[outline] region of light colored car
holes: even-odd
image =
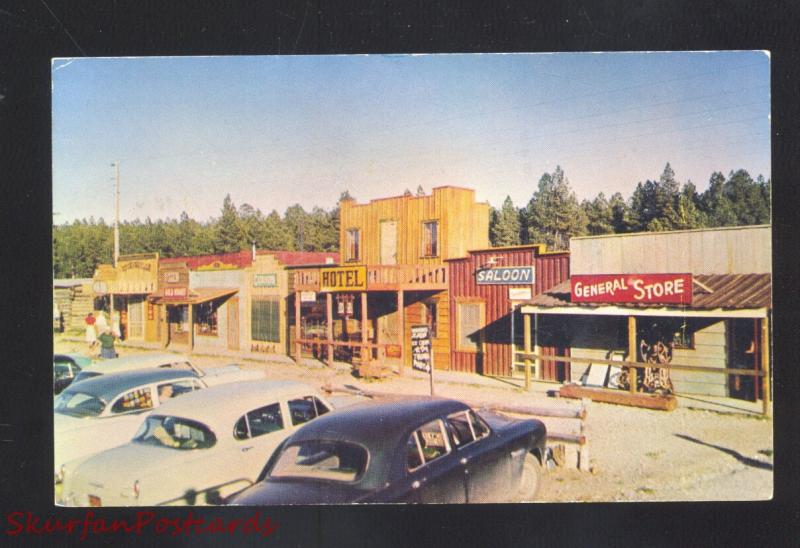
[[[66,463],[127,442],[131,439],[141,424],[144,415],[160,405],[162,392],[170,386],[173,397],[208,387],[195,371],[166,368],[151,368],[99,376],[71,384],[54,400],[54,470],[56,483],[60,482],[63,472],[63,467]]]
[[[74,506],[133,506],[215,504],[253,484],[275,448],[301,425],[332,409],[331,404],[313,388],[294,381],[260,381],[228,384],[197,392],[166,403],[147,417],[134,438],[127,444],[99,453],[75,466],[67,468],[63,486],[64,504]]]
[[[192,364],[186,355],[164,352],[149,352],[140,354],[133,354],[128,356],[98,361],[82,369],[73,382],[79,382],[92,377],[120,372],[153,368],[172,368],[195,372],[209,386],[237,381],[263,379],[265,373],[258,371],[246,371],[236,364],[231,364],[205,371]]]

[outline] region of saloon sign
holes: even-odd
[[[476,281],[478,285],[509,285],[530,284],[534,284],[534,267],[530,266],[522,267],[509,267],[495,268],[479,270],[476,275]]]
[[[571,275],[571,301],[577,303],[631,303],[654,304],[690,304],[692,300],[692,275],[684,273],[678,274],[624,274],[592,275]]]

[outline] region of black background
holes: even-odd
[[[761,503],[597,504],[555,504],[486,506],[277,508],[261,510],[279,523],[279,531],[265,540],[242,536],[180,537],[187,544],[240,541],[271,545],[314,546],[449,545],[514,546],[535,544],[672,546],[676,545],[731,546],[796,542],[798,528],[797,485],[797,368],[797,273],[796,218],[799,151],[796,130],[798,115],[798,4],[794,2],[690,2],[686,1],[590,2],[400,2],[344,2],[124,1],[0,1],[0,130],[3,154],[0,166],[3,301],[0,323],[6,344],[0,345],[0,440],[0,477],[0,537],[7,541],[8,512],[29,511],[45,517],[82,518],[86,511],[62,509],[52,506],[51,330],[51,217],[50,61],[52,57],[108,56],[302,54],[766,49],[771,51],[773,108],[772,123],[774,214],[774,280],[775,500]],[[247,518],[250,510],[225,508],[194,512],[205,517]],[[99,538],[115,544],[150,540],[118,534]],[[134,512],[104,509],[97,516],[134,519]],[[158,516],[185,517],[183,509],[161,511]],[[61,542],[69,537],[57,534],[39,540]]]

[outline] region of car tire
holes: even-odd
[[[531,502],[535,501],[538,493],[541,482],[541,466],[536,456],[531,453],[527,453],[524,460],[517,498],[517,502]]]

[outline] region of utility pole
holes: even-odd
[[[118,160],[111,164],[111,165],[115,167],[116,174],[115,181],[115,211],[114,234],[114,251],[113,262],[115,271],[117,267],[119,258],[119,215],[120,193],[119,161]],[[110,314],[109,322],[113,332],[114,320],[114,315],[115,311],[114,306],[114,294],[111,290],[109,302]]]

